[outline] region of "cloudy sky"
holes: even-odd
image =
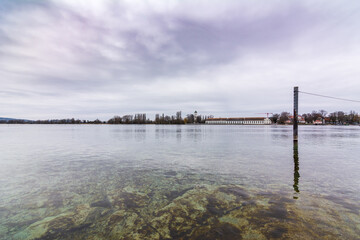
[[[155,113],[173,114],[180,109],[187,114],[197,109],[200,114],[212,114],[216,116],[262,116],[256,113],[291,111],[293,86],[299,86],[300,90],[331,96],[360,100],[360,1],[291,1],[287,0],[241,1],[214,0],[210,1],[182,0],[151,1],[123,0],[0,0],[0,117],[11,117],[33,119],[64,118],[70,117],[108,120],[111,116],[146,112],[151,119]],[[348,111],[360,111],[360,103],[344,102],[300,94],[300,113],[322,109],[329,111],[341,110]]]

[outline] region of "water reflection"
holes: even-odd
[[[312,132],[302,133],[302,181],[300,186],[298,143],[293,143],[293,161],[289,161],[292,136],[291,126],[266,126],[146,125],[54,126],[12,125],[0,127],[0,239],[201,239],[287,239],[295,237],[302,239],[358,239],[360,216],[358,210],[360,165],[359,161],[360,129],[352,129],[358,138],[352,137],[345,131],[336,130],[345,137],[330,136],[334,129],[312,126],[304,127],[324,137],[311,137]]]
[[[296,199],[297,199],[300,192],[299,187],[299,180],[300,176],[299,169],[299,163],[298,146],[298,141],[293,141],[293,150],[294,168],[294,181],[293,188],[295,192],[293,198]]]

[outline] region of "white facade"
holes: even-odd
[[[269,125],[272,123],[270,119],[268,118],[214,118],[210,119],[206,119],[205,124],[218,125]]]

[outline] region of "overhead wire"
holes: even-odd
[[[354,100],[342,98],[335,97],[329,96],[318,94],[306,92],[301,91],[297,91],[304,94],[306,94],[316,96],[321,97],[333,99],[345,101],[354,102],[360,103],[360,101],[358,100]]]

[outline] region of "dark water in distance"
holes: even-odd
[[[360,126],[299,126],[299,146],[294,146],[292,138],[292,126],[165,125],[0,125],[0,239],[312,239],[359,239],[360,233]]]

